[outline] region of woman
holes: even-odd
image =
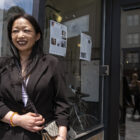
[[[9,21],[8,26],[8,36],[11,46],[11,51],[14,57],[8,58],[1,58],[0,65],[0,79],[1,77],[0,86],[0,140],[41,140],[41,136],[38,132],[43,129],[43,124],[50,121],[55,119],[59,127],[59,134],[55,140],[66,140],[68,120],[68,109],[69,107],[66,96],[67,90],[64,78],[64,74],[62,73],[61,66],[59,62],[54,56],[48,55],[43,54],[42,43],[42,34],[39,26],[33,17],[29,15],[23,14],[13,16]],[[38,112],[38,114],[34,112],[32,107],[29,101],[29,97],[33,102]]]
[[[132,76],[132,80],[130,85],[130,89],[132,94],[134,97],[134,109],[132,113],[133,117],[134,116],[137,110],[140,116],[140,81],[138,79],[138,74],[137,73],[133,73]]]

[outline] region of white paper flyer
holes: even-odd
[[[52,20],[50,20],[50,44],[49,53],[61,56],[66,56],[67,42],[67,27],[64,25]]]
[[[80,42],[80,59],[90,61],[91,59],[91,55],[92,41],[90,36],[84,33],[81,33]]]

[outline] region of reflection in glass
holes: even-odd
[[[136,14],[135,16],[134,14],[134,24],[135,26],[139,25],[139,18],[140,16]]]
[[[33,2],[33,0],[19,0],[21,1],[17,0],[1,0],[0,5],[0,41],[1,39],[0,44],[0,56],[10,55],[9,47],[9,43],[7,37],[7,21],[11,15],[19,13],[25,13],[25,12],[29,14],[32,14]]]
[[[127,25],[130,26],[138,26],[139,24],[139,15],[135,14],[133,15],[128,15],[127,18]]]
[[[67,26],[68,30],[68,38],[80,35],[81,32],[89,32],[89,15],[84,15],[84,16],[76,18],[75,18],[72,20],[64,22],[63,24]]]
[[[140,9],[136,9],[134,10],[122,11],[121,14],[121,55],[122,53],[121,62],[119,63],[123,64],[122,66],[120,84],[121,82],[120,88],[121,86],[120,99],[120,130],[119,137],[120,135],[120,140],[128,140],[132,139],[139,140],[140,138],[140,88],[140,64],[139,66],[140,58],[140,32],[138,24],[139,26]],[[126,22],[128,25],[130,26],[126,26]]]
[[[33,2],[33,0],[1,0],[0,5],[0,9],[4,10],[8,10],[10,8],[14,6],[18,6],[24,9],[26,13],[31,14],[32,14]]]
[[[128,26],[132,26],[133,24],[133,17],[134,16],[131,15],[127,16],[127,24]]]
[[[135,33],[133,36],[133,40],[134,44],[139,44],[139,38],[140,38],[138,33]]]
[[[127,37],[127,42],[129,45],[133,43],[133,34],[128,34]]]
[[[101,116],[102,110],[101,105],[102,103],[99,86],[99,68],[101,56],[100,57],[101,43],[101,5],[100,0],[92,0],[88,1],[80,0],[77,1],[73,0],[65,2],[64,0],[46,0],[46,8],[45,13],[46,17],[44,32],[44,48],[45,52],[49,53],[50,47],[52,46],[49,41],[52,36],[52,31],[50,27],[50,19],[58,22],[57,15],[62,16],[60,24],[67,26],[67,45],[66,56],[62,57],[61,53],[55,53],[55,56],[61,60],[64,65],[64,70],[69,88],[71,94],[69,98],[72,106],[70,113],[70,129],[71,135],[77,135],[90,130],[101,124]],[[61,35],[57,38],[58,30],[55,34],[56,44],[61,40]],[[91,53],[91,57],[86,57],[89,59],[79,59],[84,58]],[[85,40],[82,44],[81,38]],[[91,47],[91,51],[89,51],[89,47]],[[55,49],[56,52],[59,49]],[[80,53],[81,50],[81,55]]]

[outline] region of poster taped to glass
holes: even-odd
[[[92,41],[90,36],[84,33],[81,33],[81,35],[80,39],[81,37],[80,42],[80,59],[90,61],[91,59],[91,55]]]
[[[61,56],[66,56],[67,42],[67,27],[64,25],[52,20],[50,20],[50,44],[49,53]]]

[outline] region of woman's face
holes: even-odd
[[[34,45],[36,41],[40,39],[40,33],[36,34],[35,30],[31,23],[26,19],[21,17],[21,18],[16,19],[13,24],[12,28],[12,32],[11,35],[12,41],[16,48],[18,49],[19,53],[25,52],[29,52],[31,53],[33,45]]]

